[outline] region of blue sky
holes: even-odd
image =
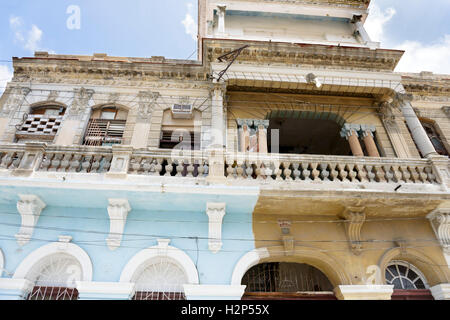
[[[125,1],[89,0],[22,0],[18,1],[0,0],[0,61],[0,92],[11,74],[11,57],[33,56],[35,50],[52,52],[60,54],[81,54],[106,53],[110,55],[140,57],[161,56],[183,59],[190,57],[195,58],[196,43],[195,39],[197,20],[197,0],[129,0]],[[383,48],[396,48],[408,50],[397,71],[419,72],[425,70],[437,73],[450,73],[450,0],[372,0],[371,17],[367,23],[368,32],[374,40],[381,41]],[[79,6],[80,10],[80,29],[68,29],[67,22],[74,12],[66,13],[71,5]]]

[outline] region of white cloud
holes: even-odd
[[[429,45],[425,45],[416,41],[406,41],[396,46],[396,49],[405,50],[405,53],[396,69],[399,72],[412,72],[431,71],[435,73],[441,73],[450,74],[450,34],[448,34],[436,42]]]
[[[190,35],[195,42],[197,39],[198,26],[193,16],[194,16],[193,11],[193,4],[188,2],[187,6],[188,10],[186,14],[185,19],[180,22],[184,25],[186,34]]]
[[[7,82],[11,81],[13,74],[13,73],[7,65],[0,65],[0,94],[2,94],[6,86]]]
[[[14,32],[14,42],[20,44],[24,49],[33,53],[36,51],[51,51],[42,48],[40,44],[43,36],[43,31],[33,24],[28,32],[26,32],[23,19],[20,17],[15,16],[11,16],[9,22],[11,30]]]
[[[36,25],[32,25],[32,29],[28,32],[28,36],[25,45],[24,44],[25,49],[32,51],[30,52],[39,51],[39,44],[41,40],[43,32]]]
[[[384,28],[386,23],[392,19],[396,13],[395,9],[391,7],[387,8],[384,12],[375,4],[372,2],[369,13],[369,15],[365,23],[365,28],[370,37],[372,41],[379,42],[385,41],[384,32]]]

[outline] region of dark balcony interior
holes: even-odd
[[[335,121],[318,119],[303,119],[281,118],[271,118],[268,130],[268,149],[271,153],[294,154],[336,155],[341,156],[352,156],[351,150],[348,141],[340,135],[340,127]],[[277,151],[276,146],[272,138],[276,136],[275,132],[271,131],[276,129],[279,130],[279,150]]]

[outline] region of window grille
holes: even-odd
[[[251,268],[243,277],[242,284],[247,286],[245,292],[252,293],[258,292],[261,293],[292,293],[333,291],[333,286],[324,274],[319,270],[311,266],[305,264],[291,263],[282,263],[277,262],[273,263],[265,263],[257,265]]]
[[[136,292],[132,300],[185,300],[183,285],[187,283],[187,278],[183,270],[175,263],[166,258],[159,258],[153,261],[142,270],[135,281],[136,285]]]
[[[76,259],[66,254],[57,254],[45,258],[39,262],[29,273],[26,277],[29,280],[35,283],[34,288],[27,298],[29,300],[74,300],[78,299],[78,292],[76,288],[76,281],[82,280],[82,270],[80,265]]]
[[[106,145],[121,144],[123,140],[124,129],[125,131],[126,120],[118,120],[96,119],[91,119],[89,121],[84,140],[84,145],[99,146]]]

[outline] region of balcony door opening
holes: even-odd
[[[326,118],[333,114],[327,114],[323,119],[319,118],[315,118],[313,113],[311,118],[300,118],[282,117],[278,116],[269,118],[270,122],[268,130],[268,148],[269,152],[287,154],[303,154],[326,155],[351,156],[352,154],[349,143],[340,133],[342,125],[335,121]],[[279,143],[278,152],[277,151],[276,141],[273,141],[277,135],[273,130],[278,130]]]
[[[276,300],[336,300],[333,290],[333,286],[325,274],[318,269],[310,265],[297,263],[273,262],[258,264],[247,271],[242,280],[242,284],[247,286],[242,300],[261,300],[265,299]]]
[[[122,144],[125,127],[128,114],[128,111],[114,106],[105,106],[93,110],[84,138],[83,144],[93,146],[110,146],[116,144]]]

